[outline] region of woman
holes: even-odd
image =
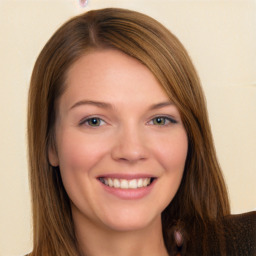
[[[198,77],[186,50],[174,35],[152,18],[136,12],[120,9],[104,9],[92,11],[72,19],[65,24],[53,35],[40,54],[34,67],[29,94],[28,125],[29,157],[33,212],[34,248],[30,255],[167,255],[253,255],[255,251],[255,213],[235,217],[231,215],[226,188],[217,159],[210,130],[204,98]],[[245,241],[238,240],[246,235]]]

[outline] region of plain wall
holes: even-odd
[[[26,116],[27,95],[32,68],[37,56],[44,45],[56,29],[68,19],[73,16],[91,9],[107,7],[123,7],[143,12],[152,16],[168,27],[184,44],[192,58],[200,76],[207,100],[210,119],[218,156],[226,180],[231,201],[232,213],[239,213],[256,209],[256,138],[255,134],[256,128],[256,2],[247,0],[234,1],[230,0],[217,1],[213,0],[196,1],[168,0],[89,0],[88,7],[81,8],[77,0],[36,0],[26,1],[0,0],[0,133],[0,252],[0,256],[11,256],[20,255],[30,251],[32,243],[29,189],[27,175]]]

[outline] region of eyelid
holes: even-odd
[[[154,119],[159,118],[163,118],[169,121],[169,123],[161,125],[158,126],[166,126],[171,124],[175,124],[179,122],[173,117],[169,115],[158,115],[153,117],[152,117],[148,123],[148,125],[151,121],[152,123]],[[154,125],[153,123],[152,125]]]
[[[89,127],[95,128],[96,127],[102,126],[102,125],[106,124],[107,122],[100,117],[94,115],[92,116],[88,116],[84,118],[79,122],[79,126],[85,125]],[[99,119],[101,122],[105,123],[103,124],[98,125],[100,126],[94,126],[87,124],[86,123],[91,120],[95,118],[95,119]]]

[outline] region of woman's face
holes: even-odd
[[[135,59],[116,50],[103,50],[89,53],[79,59],[70,69],[67,76],[67,86],[66,90],[59,100],[56,124],[56,139],[57,153],[49,149],[49,158],[52,165],[59,166],[64,186],[71,201],[72,212],[75,223],[82,222],[95,225],[99,227],[122,231],[142,229],[156,222],[161,224],[161,213],[173,198],[179,187],[182,177],[187,153],[188,141],[178,110],[168,97],[148,68]]]

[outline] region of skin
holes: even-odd
[[[117,50],[102,50],[88,53],[75,62],[68,72],[66,90],[59,100],[56,127],[56,151],[49,149],[49,158],[52,165],[60,167],[63,183],[71,201],[71,206],[77,239],[83,254],[92,256],[97,255],[105,256],[110,255],[126,256],[131,255],[163,256],[167,254],[163,241],[161,221],[161,213],[172,200],[178,189],[182,178],[188,147],[187,136],[179,112],[148,68],[135,59]],[[149,193],[138,199],[125,199],[108,192],[98,178],[106,175],[144,175],[156,178]],[[92,125],[91,117],[96,117],[96,125]],[[161,117],[160,122],[156,122],[156,117]]]

